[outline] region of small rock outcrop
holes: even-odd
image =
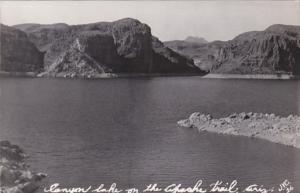
[[[207,131],[222,134],[236,135],[245,136],[264,139],[273,142],[295,147],[300,148],[300,116],[294,115],[290,115],[286,117],[281,117],[274,114],[251,113],[236,113],[232,114],[227,117],[219,118],[214,118],[210,115],[195,112],[190,115],[188,119],[178,121],[178,125],[189,128],[196,128],[200,131]]]
[[[30,42],[26,34],[20,30],[4,25],[0,24],[0,36],[1,40],[0,57],[0,71],[13,72],[35,72],[41,70],[43,66],[43,53],[38,50],[32,42]]]
[[[25,24],[13,26],[27,33],[29,38],[37,47],[41,51],[45,52],[44,63],[44,68],[45,72],[42,74],[54,75],[59,73],[72,74],[79,77],[83,74],[120,73],[201,73],[202,71],[194,65],[192,60],[188,60],[187,58],[176,53],[163,45],[158,39],[153,37],[149,26],[131,18],[127,18],[112,22],[102,22],[80,25],[74,25],[70,26],[65,24],[42,25],[36,24]]]
[[[41,180],[46,177],[46,174],[40,173],[34,173],[28,170],[29,166],[25,162],[27,155],[18,146],[14,145],[7,141],[0,141],[0,182],[1,180],[0,187],[0,192],[5,193],[32,193],[36,191],[39,187]]]

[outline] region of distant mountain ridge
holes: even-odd
[[[215,57],[218,53],[219,50],[223,44],[223,42],[221,41],[217,41],[209,42],[207,41],[203,38],[198,38],[202,41],[198,41],[193,38],[192,39],[189,35],[185,40],[178,40],[168,41],[164,42],[165,45],[171,49],[194,60],[195,65],[202,69],[202,70],[209,71],[212,67],[215,61]],[[201,40],[203,39],[204,41]]]
[[[29,43],[35,46],[39,52],[43,54],[43,60],[41,63],[43,75],[50,76],[64,75],[81,76],[94,76],[105,73],[200,73],[204,73],[192,63],[193,61],[177,53],[166,47],[156,38],[152,36],[150,27],[135,19],[127,18],[112,22],[102,22],[78,25],[69,25],[61,23],[47,25],[35,24],[22,24],[11,27],[25,35]]]
[[[201,44],[206,43],[208,43],[208,41],[201,37],[189,36],[184,40],[186,42],[197,43]]]

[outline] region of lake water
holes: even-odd
[[[267,187],[276,186],[285,179],[291,181],[294,187],[300,190],[300,150],[264,141],[242,137],[225,136],[208,133],[199,133],[195,130],[181,128],[177,126],[176,122],[193,112],[198,111],[211,114],[215,117],[224,116],[234,112],[252,112],[275,113],[279,115],[299,114],[300,100],[300,81],[292,80],[285,81],[273,80],[238,80],[204,79],[197,77],[158,77],[154,78],[131,78],[88,80],[48,79],[20,78],[0,78],[0,139],[6,139],[23,147],[30,156],[29,161],[33,170],[44,172],[49,175],[45,181],[45,186],[58,182],[64,187],[77,186],[96,186],[102,183],[109,185],[115,181],[120,188],[133,187],[143,188],[149,183],[158,183],[162,186],[173,183],[181,183],[185,185],[193,185],[198,179],[203,179],[205,184],[209,184],[219,180],[230,181],[236,179],[241,187],[254,183],[262,184]]]

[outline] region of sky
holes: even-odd
[[[152,34],[164,41],[177,39],[179,40],[184,39],[188,36],[195,36],[202,37],[209,41],[218,40],[227,40],[232,39],[237,35],[246,31],[263,30],[273,24],[279,24],[300,25],[300,1],[227,1],[222,1],[0,1],[0,22],[7,25],[12,25],[24,23],[38,23],[45,24],[58,23],[77,24],[90,23],[102,21],[113,21],[127,17],[135,18],[149,25],[152,30]]]

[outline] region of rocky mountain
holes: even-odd
[[[220,73],[256,74],[265,74],[288,73],[298,75],[300,74],[300,26],[274,25],[263,31],[246,32],[225,43],[219,51],[215,64],[212,69],[213,72]]]
[[[203,73],[203,71],[209,71],[213,73],[248,74],[280,74],[284,73],[298,75],[300,74],[300,26],[278,25],[273,25],[262,31],[254,31],[241,34],[229,41],[221,41],[207,42],[203,38],[189,37],[184,40],[177,40],[162,43],[158,38],[152,36],[150,27],[134,19],[127,18],[112,22],[102,22],[79,25],[69,25],[61,23],[47,25],[35,24],[23,24],[12,27],[1,25],[1,71],[18,71],[25,72],[32,71],[39,72],[43,71],[42,75],[51,76],[61,75],[72,76],[93,76],[110,73]]]
[[[300,26],[281,25],[273,25],[262,31],[257,31],[247,32],[239,35],[232,40],[228,41],[216,41],[202,44],[192,43],[184,41],[177,41],[165,42],[165,45],[174,50],[194,60],[195,64],[204,70],[208,70],[213,73],[246,74],[280,74],[284,73],[298,75],[300,74]]]
[[[202,71],[193,64],[193,61],[177,53],[166,47],[156,38],[152,36],[150,27],[134,19],[127,18],[112,22],[102,22],[80,25],[54,24],[50,25],[28,24],[17,25],[13,27],[25,31],[29,39],[40,51],[45,53],[43,62],[44,68],[44,75],[53,75],[62,74],[80,76],[87,75],[92,76],[103,73],[201,73]]]
[[[1,55],[0,62],[0,70],[10,72],[18,71],[19,72],[38,71],[42,69],[43,59],[43,53],[38,50],[32,42],[30,42],[26,34],[20,30],[4,25],[0,24],[0,34],[1,40],[0,57]]]

